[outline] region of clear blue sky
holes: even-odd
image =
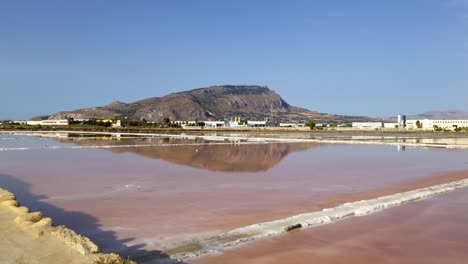
[[[285,98],[290,104],[328,113],[378,116],[390,116],[399,113],[415,114],[429,110],[468,109],[468,0],[309,0],[299,1],[247,0],[214,0],[90,1],[13,0],[0,2],[0,119],[12,118],[17,119],[84,107],[104,105],[116,100],[127,102],[189,89],[219,84],[252,84],[267,85]]]

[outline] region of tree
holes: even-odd
[[[436,125],[433,125],[434,131],[441,132],[439,131],[443,131],[444,130]]]
[[[170,127],[171,126],[171,122],[169,117],[165,117],[163,120],[164,124],[166,127]]]
[[[423,126],[423,124],[418,120],[417,119],[416,124],[417,128],[422,128]]]
[[[312,131],[315,127],[316,123],[312,121],[310,121],[306,123],[306,126],[310,127],[310,128]]]
[[[68,124],[71,125],[81,124],[85,122],[75,121],[74,118],[70,117],[66,118],[68,119]]]

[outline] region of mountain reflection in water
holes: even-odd
[[[160,144],[155,146],[133,147],[122,147],[106,149],[115,154],[126,153],[130,153],[153,159],[158,159],[177,164],[210,171],[227,172],[259,172],[266,171],[280,163],[281,160],[291,153],[307,150],[307,149],[320,146],[320,144],[314,143],[284,143],[232,144],[209,144],[202,140],[197,141],[180,139],[166,138],[142,138],[140,139],[106,140],[91,140],[87,139],[75,140],[60,139],[61,142],[73,143],[81,146],[100,145],[123,145]],[[190,145],[194,143],[202,143],[200,144]],[[161,144],[170,144],[168,145],[159,145]]]
[[[115,148],[110,150],[114,153],[122,153],[129,152],[149,158],[160,159],[173,163],[211,171],[232,172],[259,172],[268,170],[276,165],[289,154],[294,152],[301,151],[318,146],[318,144],[312,143],[272,143],[268,144],[255,144],[233,145],[197,145],[177,146],[163,147],[159,146],[153,147],[123,148]]]

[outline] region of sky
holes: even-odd
[[[150,0],[146,1],[92,0],[68,1],[58,0],[0,1],[0,119],[27,119],[33,116],[86,107],[105,105],[116,100],[127,102],[211,85],[234,84],[265,85],[279,94],[290,104],[321,112],[379,117],[395,115],[399,113],[414,114],[432,110],[458,109],[468,111],[468,0],[282,0]]]

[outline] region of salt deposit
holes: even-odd
[[[336,207],[324,209],[320,211],[302,214],[274,221],[255,224],[210,236],[173,243],[165,246],[163,250],[166,254],[179,259],[189,258],[198,256],[202,254],[216,252],[225,247],[234,246],[244,242],[281,234],[297,228],[304,228],[327,224],[353,216],[360,216],[373,213],[409,202],[424,199],[436,195],[452,191],[461,188],[468,187],[468,179],[457,181],[390,195],[368,200],[364,200],[350,203],[346,203]]]

